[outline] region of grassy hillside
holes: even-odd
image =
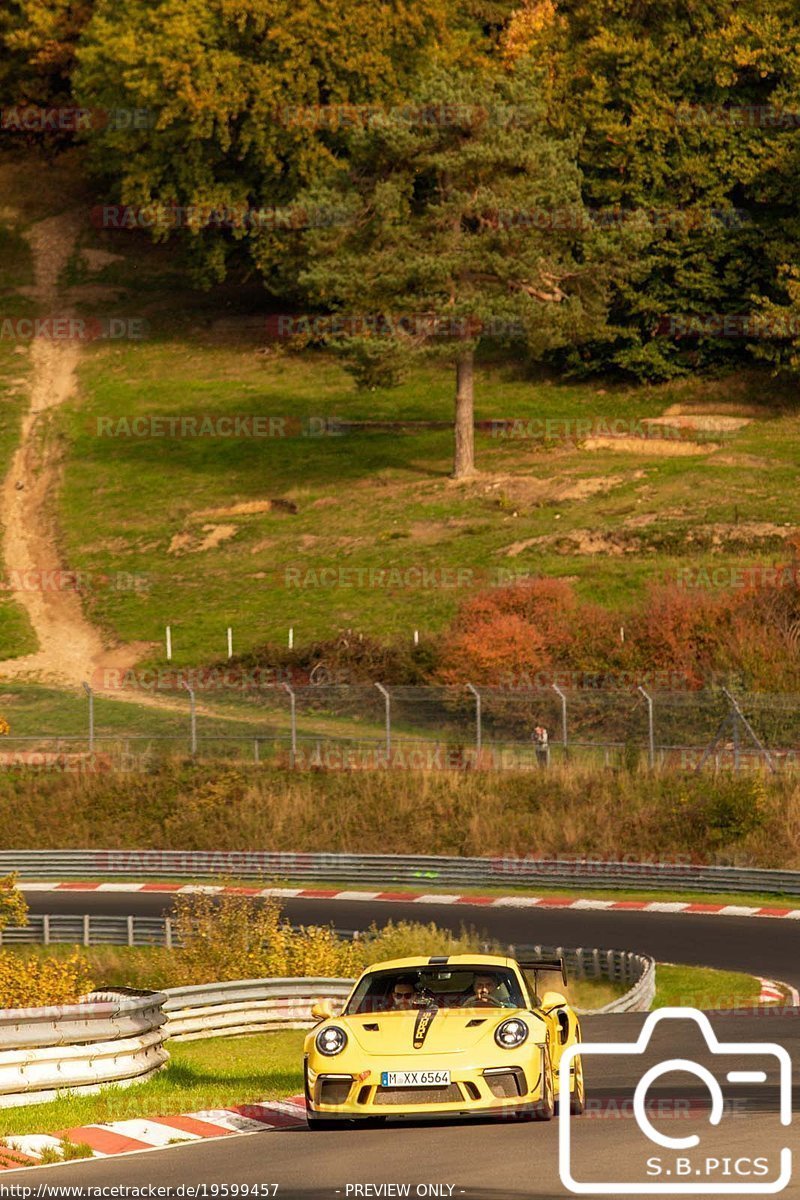
[[[4,847],[42,849],[65,847],[234,851],[257,847],[276,850],[362,853],[579,857],[601,860],[696,862],[800,869],[800,788],[792,776],[646,776],[620,771],[553,767],[549,772],[369,771],[287,771],[275,768],[171,762],[124,775],[58,772],[0,774],[0,820]],[[501,873],[497,886],[512,886],[515,880]]]
[[[63,446],[58,538],[65,566],[88,573],[83,606],[111,639],[138,643],[145,661],[164,661],[164,626],[171,624],[176,666],[224,658],[229,624],[239,655],[270,638],[285,644],[290,625],[297,644],[350,627],[380,636],[435,633],[447,623],[466,594],[481,586],[538,573],[572,579],[582,596],[626,610],[650,580],[689,566],[724,568],[787,561],[800,516],[795,467],[800,449],[800,413],[794,389],[761,374],[647,387],[531,380],[519,364],[485,356],[477,374],[477,421],[516,421],[506,437],[478,428],[476,479],[456,484],[450,478],[450,429],[414,427],[414,422],[448,422],[452,411],[453,373],[447,364],[416,366],[398,388],[358,392],[337,361],[315,350],[293,355],[265,345],[266,295],[250,281],[202,293],[189,291],[184,262],[172,244],[154,246],[140,233],[96,231],[91,206],[69,157],[53,165],[40,160],[0,161],[0,231],[7,249],[0,279],[10,309],[32,306],[18,286],[31,275],[24,230],[37,219],[68,208],[81,216],[79,242],[61,282],[65,299],[89,316],[146,320],[150,332],[143,341],[93,342],[82,350],[78,394],[53,416]],[[125,436],[131,421],[174,418],[262,420],[288,436]],[[15,443],[27,356],[0,342],[0,468],[7,462]],[[636,436],[636,422],[664,414],[739,418],[736,427],[684,429],[679,439]],[[31,650],[27,620],[16,610],[1,611],[0,654]],[[368,428],[316,435],[331,421],[412,423],[403,428]],[[586,437],[590,422],[593,429],[632,430],[634,437]]]
[[[233,345],[190,337],[94,351],[81,372],[81,396],[66,420],[68,454],[60,513],[69,563],[94,574],[125,572],[138,581],[131,591],[103,589],[92,596],[92,616],[123,639],[153,642],[153,658],[163,657],[163,626],[172,624],[175,661],[186,664],[223,655],[226,626],[233,625],[237,651],[246,651],[265,639],[285,640],[289,625],[303,641],[353,626],[375,634],[434,632],[447,622],[467,590],[534,572],[572,578],[588,598],[625,605],[646,582],[686,565],[768,565],[789,556],[784,540],[800,521],[800,498],[793,484],[800,441],[800,418],[761,378],[636,389],[538,384],[515,377],[513,370],[486,366],[478,376],[477,419],[590,419],[608,422],[658,416],[671,406],[749,416],[750,423],[720,442],[691,445],[691,455],[671,452],[690,443],[654,439],[590,449],[584,444],[477,433],[478,477],[460,485],[448,479],[451,439],[447,429],[265,438],[97,436],[137,417],[263,417],[307,427],[317,419],[446,421],[451,408],[452,378],[445,367],[419,369],[399,389],[357,393],[339,365],[318,354],[273,359],[256,354],[258,343]],[[295,512],[268,504],[275,499],[289,501]]]

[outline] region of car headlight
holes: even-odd
[[[320,1053],[326,1056],[334,1056],[341,1052],[347,1044],[347,1035],[343,1029],[335,1025],[327,1027],[319,1032],[316,1037],[316,1046]]]
[[[495,1041],[501,1048],[514,1048],[520,1046],[527,1038],[529,1034],[529,1029],[526,1023],[518,1018],[511,1018],[502,1022],[495,1031]]]

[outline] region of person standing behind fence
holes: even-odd
[[[545,767],[549,765],[549,746],[548,733],[545,727],[538,725],[534,728],[533,739],[537,762],[540,767]]]

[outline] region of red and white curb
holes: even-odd
[[[283,1100],[196,1112],[168,1117],[151,1117],[71,1128],[52,1135],[29,1135],[11,1136],[6,1139],[7,1146],[0,1146],[0,1171],[38,1165],[44,1149],[62,1150],[61,1139],[89,1146],[93,1157],[99,1158],[237,1134],[297,1127],[305,1123],[305,1101],[302,1095]]]
[[[764,1005],[785,1003],[795,1007],[800,1007],[800,992],[791,985],[757,977],[761,987],[758,1003]]]
[[[724,905],[699,902],[588,899],[552,896],[537,897],[521,895],[492,896],[394,891],[373,891],[314,888],[256,887],[168,883],[98,883],[86,882],[28,883],[23,881],[20,886],[23,892],[51,891],[135,893],[141,892],[183,894],[201,892],[215,894],[239,894],[264,897],[423,904],[428,905],[462,905],[466,906],[593,910],[742,917],[779,918],[800,921],[800,908],[766,906]]]

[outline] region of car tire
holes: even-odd
[[[543,1093],[542,1098],[532,1109],[531,1118],[536,1121],[551,1121],[555,1113],[555,1093],[551,1061],[549,1051],[545,1048],[543,1055],[542,1075],[543,1079]]]
[[[574,1086],[571,1094],[570,1103],[570,1114],[576,1116],[582,1115],[585,1110],[586,1101],[585,1084],[582,1065],[582,1061],[580,1056],[576,1056],[574,1060],[575,1067]]]

